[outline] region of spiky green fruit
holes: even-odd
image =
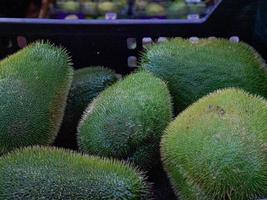
[[[160,139],[163,131],[171,119],[171,102],[169,93],[165,83],[151,74],[146,72],[139,72],[128,76],[123,80],[116,83],[102,92],[91,104],[86,111],[79,125],[78,132],[78,140],[80,149],[84,152],[109,157],[113,157],[130,161],[144,168],[150,168],[158,157]]]
[[[178,17],[181,18],[187,18],[188,12],[188,7],[186,3],[184,2],[186,1],[177,1],[170,3],[170,4],[168,8],[167,13],[167,14],[169,18],[174,18],[174,19]]]
[[[66,12],[78,12],[80,7],[80,6],[79,2],[71,0],[68,1],[64,2],[59,6],[63,9],[61,10],[64,10]]]
[[[163,16],[167,13],[166,12],[165,8],[161,5],[157,3],[151,3],[147,5],[145,11],[148,16]]]
[[[253,48],[243,43],[235,43],[222,39],[215,39],[211,40],[207,39],[202,39],[196,42],[192,42],[188,40],[180,39],[172,39],[170,41],[153,46],[146,51],[143,56],[142,62],[143,67],[167,82],[171,93],[174,99],[174,104],[176,112],[179,112],[198,99],[215,90],[227,87],[239,87],[253,94],[260,95],[267,98],[267,72],[265,66],[266,65],[263,60]]]
[[[117,7],[115,3],[116,2],[104,1],[103,2],[99,2],[98,5],[98,12],[102,15],[104,15],[109,12],[115,12],[117,11]]]
[[[101,67],[90,67],[86,68],[80,69],[74,72],[73,82],[72,83],[67,102],[66,111],[65,115],[68,122],[75,121],[79,120],[83,112],[91,101],[96,97],[106,88],[116,82],[117,80],[116,74],[112,70]]]
[[[52,143],[59,129],[63,116],[68,92],[72,78],[72,69],[70,66],[70,60],[65,51],[47,43],[38,42],[27,47],[15,54],[7,58],[0,62],[0,150],[0,155],[17,147],[39,144],[43,145]]]
[[[93,99],[99,95],[103,90],[117,81],[117,76],[112,70],[101,67],[90,67],[81,69],[75,71],[70,91],[68,97],[64,118],[61,130],[57,138],[57,142],[63,145],[71,145],[76,139],[76,132],[78,123],[84,111],[88,105]]]
[[[173,187],[182,200],[220,200],[224,199],[239,200],[253,200],[263,197],[267,197],[267,153],[266,149],[267,141],[267,101],[263,98],[251,95],[241,90],[235,89],[226,89],[217,91],[201,99],[188,108],[183,112],[167,127],[166,132],[162,139],[161,146],[161,153],[164,166],[170,178]]]
[[[78,154],[61,149],[51,148],[32,147],[13,152],[6,155],[0,159],[0,199],[25,199],[29,200],[42,199],[73,200],[76,199],[83,200],[109,200],[113,199],[130,200],[145,200],[148,195],[148,189],[141,172],[126,164],[116,161]]]

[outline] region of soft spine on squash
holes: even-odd
[[[67,104],[61,129],[56,140],[56,144],[61,146],[72,147],[77,147],[76,140],[76,135],[78,123],[84,111],[94,98],[95,98],[106,88],[110,86],[118,80],[117,76],[114,71],[103,67],[86,67],[88,68],[77,69],[74,73],[72,84],[70,90],[67,101]]]
[[[178,113],[200,98],[218,89],[222,89],[228,87],[236,87],[241,88],[253,94],[260,95],[267,98],[267,74],[266,65],[264,61],[254,49],[245,43],[234,43],[224,39],[200,39],[194,42],[183,39],[172,39],[163,43],[153,45],[144,52],[142,58],[142,67],[167,82],[171,94],[174,100],[174,105],[176,113]]]
[[[97,155],[116,158],[130,161],[143,168],[149,169],[158,162],[159,142],[163,131],[171,119],[171,99],[167,88],[164,82],[149,73],[142,71],[128,76],[124,79],[116,83],[102,92],[89,106],[83,116],[78,128],[78,134],[79,148],[84,152]]]
[[[128,164],[124,164],[118,161],[106,159],[102,159],[98,157],[82,155],[66,150],[49,147],[27,147],[7,154],[0,158],[0,199],[18,199],[22,198],[31,199],[77,199],[108,200],[113,199],[136,200],[146,200],[150,198],[149,190],[149,186],[146,182],[146,179],[141,172]]]
[[[64,49],[58,48],[48,43],[41,42],[37,42],[21,50],[15,54],[8,57],[0,62],[0,114],[0,155],[16,148],[31,145],[40,144],[44,145],[53,143],[56,136],[63,117],[66,101],[72,78],[73,72],[70,59],[68,55]]]
[[[267,193],[266,149],[267,135],[267,101],[263,98],[251,95],[239,89],[227,89],[223,90],[219,90],[201,99],[189,107],[176,118],[167,128],[161,142],[161,154],[164,167],[178,196],[183,200],[193,200],[212,199],[216,200],[227,199],[237,200],[244,199],[253,200],[266,197]]]

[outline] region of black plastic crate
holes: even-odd
[[[38,40],[48,40],[58,45],[61,45],[67,49],[72,57],[75,69],[92,65],[101,65],[115,69],[119,73],[125,74],[135,69],[128,66],[128,61],[135,60],[139,61],[140,53],[143,49],[143,41],[148,40],[157,41],[158,38],[169,37],[182,37],[186,38],[193,37],[208,37],[212,36],[216,37],[229,38],[232,36],[237,36],[242,40],[252,45],[256,44],[253,39],[257,4],[261,1],[267,1],[265,0],[221,0],[214,8],[210,14],[205,17],[200,19],[182,20],[86,20],[64,20],[42,19],[8,19],[4,18],[0,19],[0,58],[3,58],[19,49],[18,40],[28,43]],[[262,51],[266,50],[265,46],[260,44],[256,47]],[[134,44],[129,46],[129,43]]]

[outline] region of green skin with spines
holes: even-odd
[[[163,79],[167,83],[174,100],[174,105],[176,113],[180,112],[195,101],[211,92],[228,87],[239,87],[253,94],[261,95],[267,99],[267,75],[266,64],[257,52],[251,47],[244,43],[234,43],[224,39],[201,39],[197,42],[193,43],[191,41],[183,39],[170,39],[172,40],[159,44],[153,45],[146,50],[143,54],[141,64],[143,68],[151,72],[155,75]]]
[[[37,144],[46,145],[53,142],[58,131],[63,117],[66,101],[72,78],[73,71],[70,63],[70,59],[65,50],[55,47],[50,44],[42,42],[37,42],[10,56],[0,62],[0,139],[0,155],[5,153],[15,148]]]
[[[159,161],[159,144],[161,136],[165,128],[171,120],[171,99],[167,87],[165,83],[148,72],[141,71],[128,76],[105,90],[93,101],[84,114],[78,128],[78,141],[80,150],[87,153],[108,157],[113,157],[126,160],[134,163],[144,169],[150,168]]]
[[[0,198],[12,200],[22,199],[33,200],[38,199],[69,200],[109,200],[113,199],[128,200],[147,200],[149,197],[149,188],[141,172],[127,164],[124,164],[119,161],[104,159],[97,157],[82,155],[69,151],[61,149],[45,147],[28,147],[28,148],[17,150],[7,154],[0,158]]]
[[[96,97],[106,88],[116,82],[118,78],[117,78],[115,73],[112,70],[101,67],[89,67],[81,69],[75,71],[71,87],[68,98],[67,103],[64,119],[68,124],[74,122],[78,122],[81,117],[83,112],[87,107],[90,102]]]
[[[161,155],[164,167],[169,177],[177,196],[182,200],[245,200],[253,200],[267,197],[267,153],[266,149],[267,139],[267,101],[261,97],[254,96],[239,89],[230,88],[230,89],[219,90],[201,99],[189,107],[178,116],[167,128],[161,142]]]
[[[63,145],[75,145],[73,144],[76,140],[76,133],[78,124],[81,117],[84,111],[94,98],[98,96],[103,90],[117,81],[118,79],[116,75],[112,70],[102,67],[87,67],[74,71],[74,75],[70,91],[68,97],[63,121],[61,129],[57,137],[56,143]]]

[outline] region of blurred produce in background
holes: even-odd
[[[216,2],[217,1],[212,0],[208,0],[204,1],[200,0],[58,0],[54,5],[51,10],[51,17],[61,19],[128,19],[186,19],[197,19],[205,16]]]
[[[78,1],[72,0],[58,0],[55,4],[51,12],[53,18],[66,19],[108,19],[127,18],[129,10],[128,4],[128,0],[82,0]]]
[[[17,0],[0,0],[0,17],[26,18],[38,18],[71,19],[107,19],[111,20],[118,19],[192,19],[197,19],[205,16],[218,0],[23,0],[25,1]]]
[[[210,1],[196,1],[174,0],[165,1],[161,0],[136,0],[135,3],[133,10],[134,16],[136,18],[161,18],[166,19],[164,18],[173,19],[187,19],[192,17],[193,16],[195,18],[199,18],[203,16],[207,13],[209,9]]]

